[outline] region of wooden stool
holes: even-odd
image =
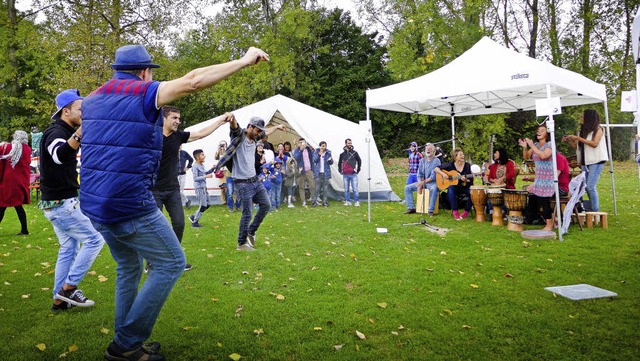
[[[593,228],[593,225],[596,224],[600,223],[601,227],[604,229],[608,229],[608,213],[606,212],[586,212],[585,215],[587,228]]]
[[[574,215],[581,230],[583,230],[583,219],[580,217],[582,216],[578,211],[577,206],[577,202],[573,210],[572,219]],[[557,208],[555,197],[552,197],[550,204],[551,208],[553,208],[552,218],[554,223],[556,222]],[[560,197],[561,213],[563,214],[570,197]]]

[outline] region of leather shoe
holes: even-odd
[[[412,214],[416,213],[416,209],[409,209],[405,212],[403,213],[405,214]]]

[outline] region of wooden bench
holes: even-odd
[[[586,212],[585,215],[587,228],[593,228],[594,224],[600,224],[600,226],[604,229],[608,229],[608,213],[606,212]]]

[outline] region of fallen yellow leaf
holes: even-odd
[[[475,289],[479,288],[479,286],[475,284],[470,284],[471,287]]]
[[[356,330],[356,333],[357,337],[361,339],[361,340],[365,340],[366,338],[366,336],[362,333],[360,331]]]
[[[186,326],[182,327],[183,330],[187,331],[193,328],[192,326]]]
[[[316,331],[322,331],[322,327],[314,327],[313,330]]]
[[[40,343],[35,346],[41,351],[44,351],[46,349],[46,345],[44,343]]]
[[[30,294],[24,294],[26,295],[22,295],[22,299],[26,299],[30,298]]]
[[[103,283],[107,281],[108,279],[108,278],[102,275],[99,275],[98,278],[99,282]]]
[[[233,353],[228,356],[233,360],[236,361],[240,360],[241,357],[242,356],[236,353]]]
[[[94,270],[87,272],[87,275],[92,276],[94,276],[98,273]]]
[[[104,334],[108,334],[110,332],[109,329],[105,328],[101,328],[100,332]]]
[[[264,334],[264,332],[262,328],[258,329],[257,329],[253,331],[256,335]]]
[[[334,347],[333,345],[334,349],[338,351],[342,349],[341,348],[345,345],[334,345]]]
[[[74,352],[78,350],[78,346],[74,344],[70,346],[69,346],[68,350],[70,351],[68,352]]]
[[[394,331],[392,331],[391,334],[395,336],[398,336],[400,334],[398,332]]]
[[[279,293],[276,297],[277,300],[284,300],[285,298],[286,297],[280,294]]]
[[[381,309],[386,309],[387,307],[387,303],[385,302],[379,302],[381,303],[377,303],[378,307],[383,308]]]

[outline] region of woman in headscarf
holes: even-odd
[[[21,231],[16,235],[29,235],[27,225],[26,214],[22,204],[30,204],[30,192],[29,188],[30,178],[30,163],[31,149],[28,145],[28,134],[24,131],[19,130],[14,132],[12,142],[0,145],[0,221],[1,223],[7,207],[14,207],[18,216],[21,226]]]

